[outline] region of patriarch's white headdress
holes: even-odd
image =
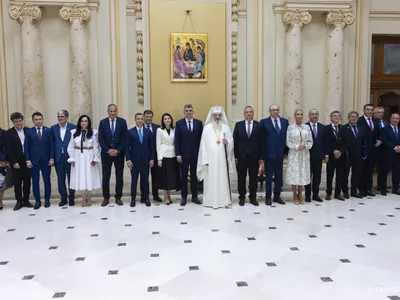
[[[224,111],[224,108],[221,106],[215,106],[211,107],[207,116],[205,124],[206,125],[212,122],[213,118],[212,114],[213,115],[215,113],[220,113],[222,114],[221,118],[221,122],[229,126],[229,124],[228,120]]]

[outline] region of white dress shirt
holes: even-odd
[[[153,130],[151,122],[150,124],[148,124],[144,123],[143,126],[148,129],[153,133]]]
[[[116,129],[117,118],[113,119],[109,118],[109,124],[111,132],[112,132],[112,120],[114,120],[114,133]]]
[[[245,120],[245,129],[247,134],[250,135],[251,135],[253,128],[253,122],[255,121],[251,120],[252,121]],[[250,121],[250,132],[248,132],[248,125]],[[275,124],[274,125],[275,127]]]
[[[370,126],[369,120],[368,119],[372,120],[371,121],[372,127],[373,130],[374,128],[374,124],[373,119],[371,116],[370,118],[365,116],[364,114],[364,117],[367,123],[368,127]]]
[[[281,124],[280,117],[277,117],[276,119],[272,117],[271,116],[271,120],[274,127],[275,129],[275,120],[277,120],[278,126],[280,130],[281,128]]]
[[[60,123],[60,137],[63,142],[65,137],[65,136],[67,128],[67,124],[64,126],[63,127]]]
[[[193,118],[189,120],[190,119],[186,119],[185,117],[186,123],[188,130],[190,130],[189,126],[189,122],[190,120],[191,129],[191,133],[193,130]]]
[[[25,136],[24,129],[19,130],[15,128],[15,131],[16,129],[18,135],[21,142],[22,148],[23,153],[24,151],[24,144]]]

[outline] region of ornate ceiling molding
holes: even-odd
[[[72,0],[74,1],[68,0],[11,0],[9,5],[20,5],[24,4],[28,5],[47,6],[71,6],[75,5],[82,6],[86,6],[91,10],[98,10],[98,8],[100,4],[100,0]]]
[[[283,14],[287,10],[298,10],[302,11],[306,10],[311,11],[322,11],[324,12],[332,10],[352,10],[353,5],[351,0],[332,0],[326,1],[328,0],[304,1],[297,1],[294,0],[290,1],[285,1],[281,4],[274,4],[273,7],[275,14]]]

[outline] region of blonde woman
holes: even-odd
[[[309,151],[312,147],[313,143],[310,127],[303,123],[303,111],[297,108],[294,114],[295,122],[288,127],[286,144],[289,148],[287,168],[286,181],[287,184],[291,185],[293,193],[293,200],[295,204],[304,204],[302,197],[302,191],[304,186],[310,183],[310,156]]]

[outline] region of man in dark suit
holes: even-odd
[[[365,135],[364,129],[357,124],[359,116],[356,111],[351,111],[348,115],[348,124],[344,125],[343,129],[344,131],[344,135],[343,137],[345,142],[348,155],[348,159],[346,169],[346,174],[343,180],[343,186],[342,190],[348,193],[348,180],[350,169],[351,167],[351,197],[359,198],[360,199],[364,197],[359,193],[360,187],[360,180],[362,168],[362,161],[367,158]]]
[[[331,120],[331,124],[325,126],[325,158],[327,161],[327,179],[326,200],[331,200],[332,191],[333,189],[332,182],[336,170],[336,174],[335,191],[334,198],[343,201],[345,200],[341,193],[343,185],[343,180],[346,173],[346,147],[344,137],[344,132],[341,125],[339,123],[341,119],[341,114],[338,110],[331,112],[330,116]]]
[[[50,205],[51,189],[51,183],[50,178],[51,168],[54,164],[54,151],[53,142],[50,131],[48,127],[43,126],[43,116],[39,111],[32,114],[32,119],[34,126],[27,131],[24,143],[24,150],[27,168],[31,169],[32,179],[33,193],[36,201],[34,209],[38,209],[41,207],[40,184],[40,174],[41,172],[44,183],[45,197],[45,206],[47,209]]]
[[[257,195],[257,177],[259,166],[262,162],[261,139],[259,122],[253,120],[254,114],[254,109],[250,106],[245,106],[244,113],[245,120],[236,123],[233,134],[235,162],[238,176],[239,205],[244,207],[246,194],[246,183],[247,171],[249,174],[249,186],[250,192],[249,199],[251,204],[258,206],[259,204],[256,199]]]
[[[399,125],[400,117],[399,113],[393,113],[390,118],[390,124],[383,128],[381,137],[384,147],[386,155],[385,165],[385,169],[381,183],[380,189],[381,195],[386,196],[387,194],[386,190],[387,188],[387,176],[391,169],[392,171],[392,193],[395,194],[400,195],[400,188],[399,184],[400,180],[400,130]]]
[[[279,117],[280,107],[274,104],[269,107],[270,117],[261,120],[260,122],[262,133],[261,131],[262,142],[265,147],[264,156],[264,161],[266,165],[266,192],[265,201],[266,205],[271,205],[272,183],[272,178],[274,174],[274,196],[273,201],[282,204],[287,204],[280,198],[283,181],[283,160],[288,151],[286,144],[287,129],[289,125],[288,120]]]
[[[376,162],[378,170],[377,182],[377,186],[378,192],[382,184],[382,177],[383,179],[386,166],[385,168],[385,163],[386,159],[385,157],[386,151],[384,146],[380,145],[377,149],[377,162]],[[384,115],[385,111],[383,107],[375,107],[374,110],[374,118],[378,121],[379,127],[380,132],[381,132],[383,128],[389,125],[389,122],[383,120]]]
[[[69,193],[67,193],[66,183],[66,179],[68,179],[68,188],[70,185],[70,178],[71,164],[67,161],[69,157],[67,150],[71,137],[71,130],[76,128],[75,125],[68,122],[69,112],[65,110],[60,110],[57,114],[57,116],[59,123],[52,126],[50,130],[54,149],[54,163],[57,175],[58,186],[58,190],[61,198],[59,205],[61,207],[67,204],[71,206],[75,205],[75,192],[73,189],[69,189]],[[69,200],[67,203],[67,199]]]
[[[188,174],[190,168],[190,179],[192,198],[192,202],[196,204],[202,204],[198,199],[198,191],[197,168],[198,155],[203,127],[203,123],[193,117],[194,112],[192,104],[186,104],[184,107],[184,118],[177,121],[175,131],[175,150],[180,168],[181,178],[181,200],[180,205],[185,206],[187,202],[188,190]]]
[[[373,118],[373,112],[374,108],[372,104],[366,104],[363,109],[364,115],[359,118],[358,123],[359,127],[363,128],[365,133],[366,143],[366,152],[368,153],[368,157],[363,161],[363,165],[361,175],[361,184],[360,186],[362,196],[375,196],[375,194],[371,191],[373,183],[373,178],[375,165],[378,159],[378,148],[381,144],[381,141],[379,139],[379,124],[377,120]]]
[[[315,109],[311,109],[309,112],[309,120],[306,124],[310,127],[312,134],[313,141],[313,145],[310,151],[310,165],[311,169],[310,174],[312,179],[310,183],[305,186],[305,202],[311,202],[311,191],[313,194],[312,200],[320,202],[324,201],[319,197],[319,191],[321,180],[322,164],[325,159],[325,135],[324,137],[325,126],[318,122],[319,118],[319,111]]]
[[[31,174],[30,169],[27,169],[24,152],[24,141],[28,128],[24,127],[23,115],[18,112],[12,113],[10,118],[14,126],[6,131],[4,138],[4,147],[7,158],[8,158],[12,174],[15,197],[17,201],[14,210],[19,210],[23,207],[33,207],[29,200],[31,185]]]
[[[154,162],[154,147],[153,138],[151,132],[143,126],[144,118],[142,113],[137,113],[135,116],[136,126],[129,130],[126,135],[125,146],[127,165],[131,172],[132,179],[131,184],[131,201],[130,206],[135,208],[136,200],[137,183],[140,174],[140,181],[144,183],[140,185],[141,190],[141,194],[147,206],[151,206],[151,203],[149,199],[149,182],[148,184],[149,168],[153,168]]]
[[[145,110],[143,114],[144,116],[144,127],[148,129],[152,135],[153,140],[153,144],[156,145],[156,135],[157,129],[161,126],[153,123],[153,118],[154,114],[153,111],[149,110]],[[153,200],[158,202],[162,202],[162,200],[159,196],[159,194],[157,184],[157,172],[161,170],[160,169],[156,163],[151,169],[151,178],[152,192]],[[156,148],[154,145],[154,158],[157,162],[157,155]],[[145,201],[142,195],[141,199],[141,203],[142,203],[146,202]]]
[[[118,110],[116,104],[110,104],[107,109],[108,117],[100,121],[98,134],[99,142],[101,149],[102,171],[102,183],[103,201],[101,205],[103,207],[109,205],[110,193],[110,181],[112,165],[114,164],[116,181],[115,194],[116,204],[122,207],[123,203],[121,200],[123,188],[123,178],[125,149],[124,144],[127,130],[127,124],[125,119],[118,117]]]

